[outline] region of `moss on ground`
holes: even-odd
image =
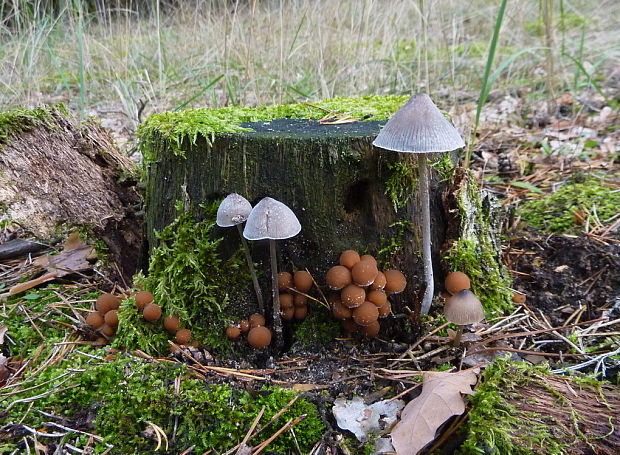
[[[65,115],[69,115],[64,105],[60,104],[55,106],[44,106],[33,109],[20,108],[14,109],[8,111],[0,112],[0,145],[7,143],[11,137],[21,133],[29,131],[38,126],[53,123],[53,113],[57,111]]]
[[[251,393],[225,384],[208,384],[203,380],[192,377],[189,369],[183,364],[168,361],[154,362],[124,355],[110,361],[104,359],[106,351],[87,348],[80,352],[76,350],[35,377],[27,378],[30,390],[2,399],[7,410],[7,422],[20,422],[34,428],[40,428],[50,421],[49,413],[67,419],[72,427],[84,427],[93,417],[94,433],[104,439],[95,444],[95,451],[100,454],[110,445],[114,446],[113,453],[134,454],[154,453],[157,442],[152,430],[156,424],[168,437],[168,449],[162,453],[178,453],[193,445],[198,454],[213,448],[218,452],[231,448],[241,441],[255,418],[264,406],[265,411],[260,423],[265,424],[295,396],[295,392],[279,388],[264,388]],[[305,414],[306,418],[294,427],[296,439],[301,450],[306,453],[322,436],[325,430],[316,407],[304,398],[300,398],[284,413],[249,443],[254,446],[266,439],[288,420]],[[269,450],[280,453],[290,453],[295,446],[291,432],[286,432],[269,445]],[[32,402],[18,402],[36,395],[46,393],[34,401],[34,409],[29,409]],[[0,451],[12,449],[16,443],[0,443]],[[86,444],[88,435],[78,437],[79,447]],[[175,378],[180,386],[175,388]]]
[[[151,253],[147,277],[138,277],[136,285],[152,292],[162,309],[163,317],[174,315],[179,317],[184,327],[190,329],[194,337],[216,353],[222,354],[231,350],[231,345],[226,339],[224,330],[228,323],[237,316],[229,304],[239,301],[251,283],[243,253],[239,248],[229,259],[221,259],[218,248],[222,238],[214,238],[213,231],[218,202],[202,207],[201,221],[197,221],[197,215],[183,211],[182,203],[177,205],[178,217],[157,235],[160,244]],[[120,324],[114,344],[118,348],[140,349],[152,355],[168,352],[168,337],[160,323],[152,324],[145,321],[138,312],[131,300],[122,303],[119,315]]]
[[[601,180],[594,178],[589,178],[585,181],[580,183],[569,183],[564,185],[556,192],[537,199],[530,200],[523,204],[520,209],[521,216],[529,226],[546,232],[561,233],[574,233],[583,232],[583,222],[579,222],[580,218],[585,219],[591,226],[595,224],[595,216],[603,223],[620,213],[620,191],[616,188],[607,185]]]
[[[346,114],[361,120],[386,120],[407,101],[408,96],[366,96],[357,98],[335,98],[312,103],[303,103],[255,107],[255,108],[234,106],[215,109],[191,109],[174,112],[167,112],[151,115],[137,130],[145,163],[153,161],[157,150],[169,149],[173,154],[183,156],[184,152],[182,146],[183,142],[195,144],[199,136],[211,141],[215,134],[230,133],[247,130],[240,125],[246,122],[268,121],[279,118],[304,119],[319,119],[330,113]],[[161,146],[163,141],[167,147]]]
[[[309,308],[308,315],[306,319],[296,325],[294,333],[294,343],[298,343],[303,347],[307,347],[311,345],[326,346],[341,334],[339,322],[333,318],[331,311],[316,302],[309,302]]]

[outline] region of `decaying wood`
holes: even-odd
[[[129,159],[118,151],[111,136],[100,126],[94,122],[87,122],[81,126],[57,112],[53,112],[51,121],[10,138],[8,142],[0,147],[0,205],[4,206],[9,217],[39,239],[48,239],[71,226],[84,226],[105,242],[113,259],[127,277],[135,271],[141,242],[141,223],[135,215],[133,207],[140,203],[140,197],[133,186],[118,184],[122,176],[130,174],[136,168]]]

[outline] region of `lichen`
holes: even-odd
[[[33,109],[19,108],[13,109],[8,111],[0,112],[0,145],[6,144],[10,138],[21,133],[29,131],[40,125],[48,125],[53,123],[53,112],[59,112],[67,116],[68,112],[64,105],[60,104],[53,106],[44,106]]]
[[[302,103],[282,105],[250,107],[231,106],[217,109],[191,109],[174,112],[167,112],[151,115],[138,129],[138,135],[145,164],[156,159],[156,150],[162,150],[161,142],[166,144],[165,148],[175,155],[184,156],[183,143],[195,144],[199,136],[211,141],[215,134],[230,133],[247,130],[240,125],[246,122],[268,121],[278,118],[307,119],[319,119],[330,113],[346,114],[360,120],[386,120],[407,101],[407,96],[366,96],[357,98],[336,98],[310,103]]]
[[[603,225],[619,213],[620,201],[620,192],[617,188],[606,185],[604,181],[592,177],[581,183],[569,183],[564,185],[556,192],[538,199],[529,200],[521,206],[519,213],[529,226],[546,232],[561,233],[575,233],[582,232],[584,228],[582,224],[587,222],[592,226],[596,224],[596,217]]]

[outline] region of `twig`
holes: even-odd
[[[304,414],[294,419],[296,420],[291,419],[275,433],[269,438],[261,444],[257,446],[255,452],[254,450],[253,455],[257,455],[261,452],[274,440],[281,434],[285,431],[294,426],[306,417],[308,415]]]

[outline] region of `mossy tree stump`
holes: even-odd
[[[208,135],[182,136],[173,141],[166,138],[161,125],[142,137],[148,155],[146,206],[147,237],[151,248],[156,245],[155,231],[161,230],[175,218],[175,202],[181,201],[190,206],[212,201],[233,192],[239,193],[255,204],[263,197],[269,196],[285,203],[297,214],[302,226],[301,234],[291,239],[278,243],[281,269],[308,268],[319,284],[323,284],[326,271],[337,263],[340,252],[346,249],[377,255],[383,268],[396,268],[404,272],[408,280],[406,291],[392,299],[394,312],[401,313],[404,306],[417,311],[424,286],[419,230],[416,221],[421,215],[415,187],[416,163],[408,157],[373,147],[372,143],[385,121],[360,121],[348,124],[330,125],[321,124],[315,119],[275,119],[270,121],[240,123],[244,131]],[[444,242],[445,226],[440,194],[444,188],[437,172],[432,172],[431,204],[434,252]],[[251,242],[254,260],[260,262],[263,288],[269,289],[269,267],[267,242]],[[238,242],[236,230],[220,231],[228,242]],[[399,195],[391,198],[388,190]]]

